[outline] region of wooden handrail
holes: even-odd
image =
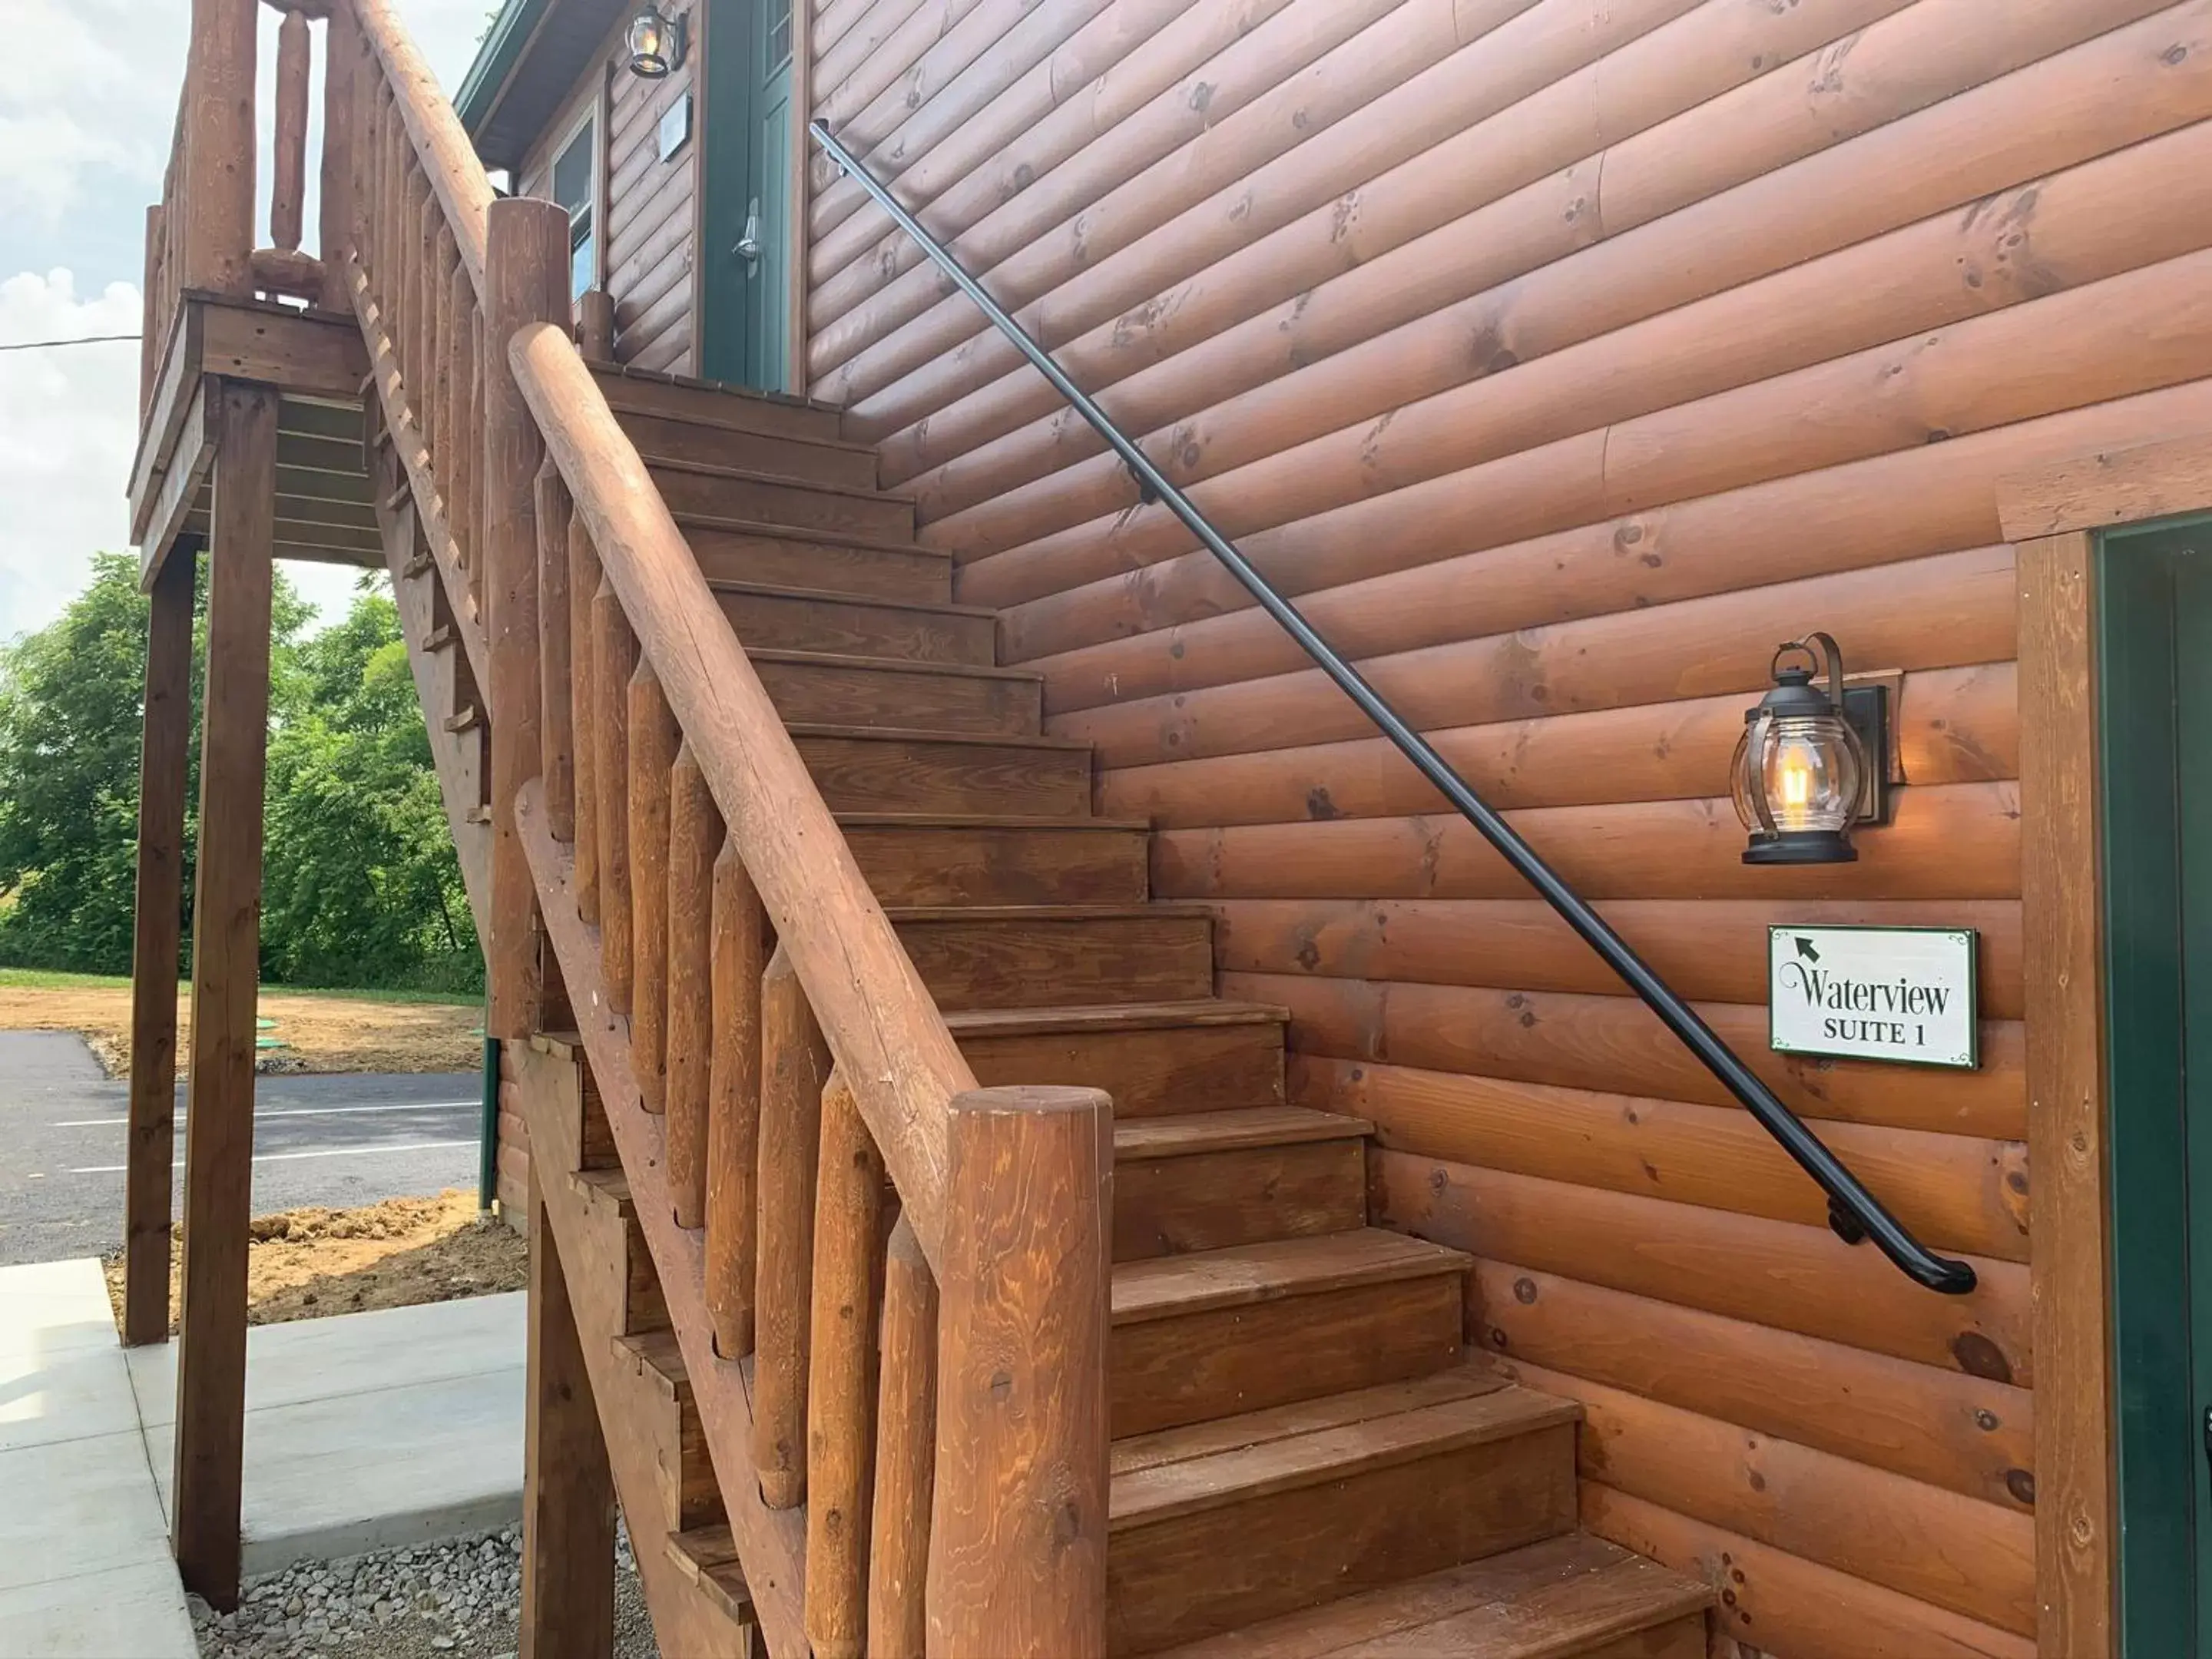
[[[488,211],[495,193],[464,128],[414,41],[398,18],[390,0],[355,0],[355,10],[363,38],[379,61],[410,138],[455,239],[461,260],[482,303],[488,298]]]
[[[977,1086],[946,1025],[871,889],[744,651],[725,625],[713,593],[641,461],[569,338],[560,328],[542,323],[518,331],[508,348],[513,371],[611,583],[717,805],[901,1196],[904,1212],[933,1266],[943,1249],[951,1101]]]

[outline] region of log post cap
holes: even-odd
[[[969,1114],[1046,1115],[1098,1112],[1111,1114],[1112,1100],[1104,1091],[1087,1087],[1051,1085],[1004,1085],[965,1091],[952,1097],[948,1106],[956,1121]]]

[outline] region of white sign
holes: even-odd
[[[1770,1048],[1778,1052],[1966,1068],[1978,1064],[1975,931],[1816,926],[1770,928]]]

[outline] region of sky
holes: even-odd
[[[182,72],[191,0],[0,0],[0,344],[138,331],[145,211],[160,196]],[[0,352],[0,641],[50,623],[85,582],[92,553],[130,546],[125,490],[137,435],[139,348],[136,341]],[[468,68],[492,0],[396,0],[397,9],[444,86],[453,88]],[[290,564],[286,572],[327,618],[343,612],[359,573],[338,568]],[[319,137],[322,29],[316,27],[306,245],[313,251]],[[277,15],[262,6],[260,126],[266,143]],[[265,154],[258,171],[261,197],[256,240],[266,243],[269,168]]]

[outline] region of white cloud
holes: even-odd
[[[0,273],[18,272],[0,281],[0,343],[137,331],[144,208],[158,198],[173,126],[190,11],[188,0],[0,0]],[[0,640],[46,623],[82,586],[92,552],[129,544],[125,489],[137,437],[139,349],[132,343],[0,353]],[[459,85],[483,32],[489,0],[400,0],[399,9],[434,70],[448,88]],[[326,615],[343,611],[356,573],[344,568],[294,565],[288,573]],[[260,7],[260,128],[268,132],[277,17]],[[306,244],[313,249],[322,58],[317,38]],[[265,239],[269,166],[264,135],[257,228]]]

